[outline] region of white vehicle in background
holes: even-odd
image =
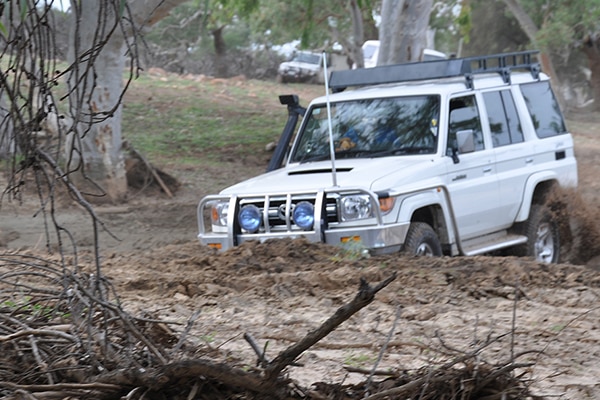
[[[225,250],[248,241],[264,241],[275,238],[300,238],[337,245],[355,243],[374,254],[401,252],[412,255],[442,256],[492,254],[500,250],[531,257],[541,262],[559,262],[560,240],[557,216],[545,205],[552,188],[577,185],[577,168],[572,139],[546,76],[535,59],[536,52],[520,52],[469,58],[457,58],[332,72],[329,85],[333,93],[313,100],[306,109],[300,106],[296,95],[280,96],[280,101],[288,107],[288,121],[266,173],[224,189],[220,194],[203,197],[198,206],[199,241],[209,247]],[[302,115],[302,123],[294,136],[295,126]]]
[[[323,60],[324,54],[310,51],[295,51],[289,61],[281,63],[278,69],[278,74],[277,78],[280,83],[296,82],[313,83],[324,83],[324,65]],[[348,69],[347,57],[338,52],[327,53],[327,65],[328,71],[341,70]]]
[[[368,40],[363,43],[362,48],[363,57],[364,63],[364,68],[371,68],[376,67],[379,53],[380,41],[378,40]]]
[[[312,82],[316,83],[318,81],[318,77],[322,70],[322,54],[304,51],[298,51],[293,54],[292,58],[288,61],[281,63],[278,68],[278,80],[283,83],[288,82]]]

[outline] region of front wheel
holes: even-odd
[[[557,221],[552,216],[548,208],[544,206],[534,205],[531,210],[529,218],[526,223],[524,233],[528,239],[525,250],[526,255],[535,259],[536,261],[546,263],[555,263],[559,262],[560,244],[559,229]]]
[[[421,256],[442,256],[442,250],[440,242],[437,235],[433,229],[429,224],[421,222],[411,223],[406,237],[403,249],[403,253],[410,255]]]

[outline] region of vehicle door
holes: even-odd
[[[499,190],[494,161],[494,151],[484,138],[476,95],[472,95],[451,98],[449,102],[447,122],[448,126],[448,136],[446,150],[446,185],[448,189],[458,230],[461,240],[467,239],[497,230],[498,220]]]
[[[533,155],[534,150],[532,144],[524,139],[523,127],[516,108],[513,94],[510,89],[488,91],[482,93],[494,152],[499,186],[499,198],[498,215],[501,219],[498,223],[505,229],[513,224],[520,207],[527,178],[532,172]]]

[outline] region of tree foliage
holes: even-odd
[[[170,70],[184,72],[206,73],[227,76],[240,71],[236,64],[251,64],[251,68],[241,66],[245,75],[261,77],[260,70],[270,69],[274,74],[281,59],[272,51],[280,46],[292,43],[302,49],[323,50],[332,50],[334,46],[339,51],[355,59],[364,40],[379,38],[374,16],[378,3],[370,0],[337,0],[319,3],[312,0],[280,0],[242,1],[196,0],[187,2],[178,7],[147,36],[155,60]],[[213,64],[220,62],[219,57],[225,58],[228,71],[218,71]],[[263,64],[261,57],[266,57],[271,66]],[[220,32],[222,41],[218,43],[217,36]],[[246,58],[253,58],[253,62],[247,62]],[[189,60],[194,60],[195,65],[190,65]],[[257,75],[252,69],[259,70]]]
[[[589,83],[591,85],[594,99],[595,109],[600,111],[600,0],[553,0],[549,1],[537,0],[502,0],[519,22],[523,30],[528,36],[532,44],[542,50],[542,61],[544,69],[551,74],[557,84],[554,64],[567,65],[573,57],[583,53],[588,58],[588,66],[591,73]],[[570,91],[570,84],[565,84],[561,91]]]

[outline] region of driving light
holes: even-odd
[[[372,217],[372,207],[369,195],[349,195],[351,196],[346,196],[341,199],[341,221],[347,221],[358,220]]]
[[[293,211],[293,219],[295,223],[299,227],[304,230],[311,230],[314,224],[314,207],[310,202],[302,201],[296,205]]]
[[[239,223],[242,228],[250,233],[254,233],[258,231],[260,226],[262,222],[262,216],[260,211],[258,207],[254,205],[250,204],[242,207],[239,213],[238,218]]]
[[[213,225],[220,226],[227,226],[227,220],[229,203],[223,201],[213,202],[211,208],[211,221]]]

